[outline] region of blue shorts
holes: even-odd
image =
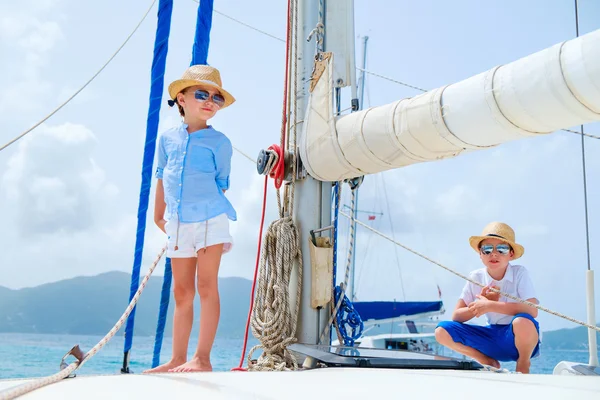
[[[522,313],[514,316],[509,325],[493,325],[483,326],[473,325],[452,321],[442,321],[437,326],[446,330],[452,338],[453,341],[475,349],[487,356],[499,361],[517,361],[519,356],[518,351],[515,345],[515,338],[512,327],[512,323],[514,319],[519,317],[528,319],[533,322],[539,335],[539,324],[530,314]],[[538,342],[532,353],[531,358],[536,357],[539,353],[540,342],[538,338]]]

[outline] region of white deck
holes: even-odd
[[[468,396],[482,396],[488,399],[579,399],[600,399],[600,379],[595,377],[543,375],[529,375],[471,371],[447,371],[340,368],[324,368],[320,369],[292,372],[228,372],[137,375],[109,375],[79,376],[39,389],[19,398],[26,399],[157,399],[180,398],[241,399],[306,399],[318,394],[318,398],[334,398],[354,399],[401,395],[405,398],[434,399],[464,399]],[[0,391],[32,380],[18,380],[0,380]]]

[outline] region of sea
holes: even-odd
[[[61,358],[75,345],[79,345],[85,353],[102,340],[102,336],[72,335],[30,334],[0,333],[0,379],[48,376],[60,371]],[[109,374],[120,374],[122,369],[124,339],[123,335],[117,335],[110,341],[92,358],[76,371],[76,375]],[[243,338],[224,338],[216,337],[211,357],[213,371],[227,371],[239,366],[243,343]],[[554,368],[559,361],[588,362],[588,351],[568,350],[546,350],[542,348],[540,356],[532,360],[531,373],[538,374],[551,374]],[[155,342],[154,337],[134,337],[130,355],[129,368],[131,373],[140,373],[151,367]],[[160,362],[168,362],[171,352],[171,337],[163,337]],[[259,343],[251,334],[248,340],[247,351]],[[502,367],[514,372],[515,363],[502,363]],[[190,356],[192,355],[197,342],[192,339],[190,343]],[[73,362],[73,358],[69,357],[67,363]],[[245,358],[242,365],[246,366]]]

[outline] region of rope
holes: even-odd
[[[151,71],[151,82],[145,140],[141,170],[140,192],[138,204],[136,233],[129,299],[130,301],[138,288],[145,238],[148,205],[152,181],[152,170],[155,157],[156,145],[156,138],[158,134],[159,118],[164,86],[164,78],[173,7],[173,0],[160,0],[159,2]],[[133,340],[136,309],[134,308],[127,322],[125,330],[125,336],[123,364],[121,371],[125,373],[129,373],[129,353],[131,349]]]
[[[89,351],[85,354],[81,360],[75,361],[59,372],[53,375],[35,380],[0,392],[0,399],[5,400],[9,400],[43,387],[58,382],[67,377],[76,370],[82,366],[104,347],[114,336],[122,326],[134,308],[140,296],[158,263],[167,249],[166,244],[159,253],[148,271],[135,295],[132,299],[121,317],[112,329]]]
[[[302,256],[299,241],[299,233],[290,215],[272,222],[268,228],[263,246],[259,274],[258,289],[256,295],[256,303],[253,309],[251,321],[253,335],[262,343],[250,349],[248,356],[248,369],[261,371],[284,370],[298,369],[298,364],[294,355],[287,350],[287,346],[296,341],[295,334],[301,297],[302,273]],[[294,261],[298,261],[298,274],[296,304],[293,314],[290,314],[289,293],[288,289]],[[263,352],[256,361],[252,363],[252,354],[259,348],[263,348]]]
[[[336,284],[337,259],[338,239],[338,234],[339,230],[338,226],[341,195],[342,186],[340,182],[335,182],[333,197],[334,207],[333,230],[333,253],[332,276],[332,288],[335,294]],[[331,343],[331,334],[329,334],[329,339]]]
[[[568,129],[562,129],[563,131],[572,133],[584,136],[591,138],[600,140],[600,136],[598,136],[586,133],[583,132],[583,127],[581,131],[576,131]]]
[[[585,147],[584,127],[583,124],[580,126],[581,132],[581,143],[582,165],[583,192],[584,202],[585,229],[587,257],[587,269],[591,271],[590,244],[589,227],[588,206],[587,181]],[[575,23],[576,35],[579,38],[579,29],[578,6],[578,1],[574,0]]]
[[[358,336],[352,339],[356,333],[354,329],[350,335],[345,328],[346,326],[355,327],[356,317],[360,320],[360,316],[356,313],[355,317],[351,301],[345,296],[345,291],[347,287],[350,273],[353,254],[353,246],[355,238],[355,229],[351,223],[350,229],[349,240],[350,240],[344,282],[335,288],[334,295],[334,300],[331,304],[332,311],[329,320],[319,338],[319,345],[323,342],[325,336],[329,334],[330,326],[335,322],[336,331],[338,335],[339,342],[342,343],[342,341],[346,344],[352,342],[362,334],[362,320],[359,324],[361,327]],[[354,220],[354,212],[356,197],[356,187],[351,190],[352,195],[351,198],[352,218]],[[347,321],[342,315],[342,313],[338,314],[344,302],[344,311],[347,311]],[[345,215],[342,211],[338,213]]]
[[[353,304],[344,293],[344,291],[341,286],[336,286],[334,293],[334,299],[337,304],[339,301],[340,306],[336,314],[336,328],[338,333],[341,338],[340,343],[344,343],[345,346],[353,347],[356,339],[360,338],[364,329],[364,324],[358,312],[354,309]]]
[[[378,235],[386,239],[412,253],[438,266],[459,277],[480,287],[485,287],[485,285],[475,281],[464,275],[451,269],[432,259],[414,250],[391,238],[383,233],[376,230],[365,224],[360,221],[356,220],[357,223]],[[564,319],[569,321],[586,327],[594,330],[600,332],[600,327],[594,326],[578,320],[563,314],[544,307],[519,298],[503,292],[490,286],[489,290],[497,293],[511,299]],[[339,213],[353,221],[355,219],[343,212]]]
[[[269,225],[262,248],[262,252],[258,274],[258,285],[254,307],[252,308],[251,323],[253,335],[261,342],[248,352],[248,370],[254,371],[291,370],[298,369],[298,363],[294,355],[286,348],[296,340],[295,335],[301,298],[303,266],[299,232],[293,221],[293,202],[295,175],[293,172],[291,191],[284,190],[284,206],[281,202],[280,190],[276,191],[280,218]],[[281,146],[273,145],[267,150],[277,155],[267,167],[268,175],[274,179],[277,190],[283,180],[288,102],[288,82],[291,32],[292,28],[292,13],[294,17],[294,38],[297,39],[297,0],[288,0],[288,35],[286,57],[286,88],[284,92],[284,102],[282,115]],[[296,261],[298,266],[296,301],[294,311],[290,312],[290,304],[289,288],[291,273]],[[297,77],[294,81],[294,110],[297,110]],[[252,361],[252,354],[258,349],[264,349],[256,361]],[[293,149],[296,145],[296,111],[294,117]],[[295,61],[293,70],[297,72],[297,62]],[[295,158],[292,162],[292,171],[295,167]],[[295,45],[294,52],[298,51]],[[285,211],[289,206],[289,212]]]
[[[197,12],[197,19],[195,35],[192,51],[192,59],[190,65],[203,65],[207,64],[207,60],[210,38],[210,32],[212,25],[213,4],[213,0],[201,0],[199,4]]]
[[[392,78],[376,73],[367,70],[362,68],[356,67],[356,69],[364,72],[371,75],[387,80],[392,82],[398,84],[417,90],[423,92],[427,92],[428,90],[415,86],[408,84]]]
[[[381,177],[383,185],[382,185],[386,202],[387,209],[390,226],[392,233],[392,238],[395,239],[395,232],[394,228],[393,221],[391,214],[389,198],[388,198],[385,180],[385,176],[382,172]],[[394,246],[394,250],[396,261],[397,268],[400,280],[401,287],[402,291],[403,300],[406,301],[406,296],[405,289],[403,281],[402,271],[399,257],[396,246]]]
[[[119,48],[116,51],[107,61],[86,83],[64,102],[40,121],[7,143],[0,147],[0,151],[5,149],[32,131],[51,117],[73,99],[99,75],[104,69],[116,56],[127,43],[133,35],[138,29],[146,18],[150,11],[153,7],[157,0],[153,0],[150,6],[134,29]]]
[[[246,352],[249,327],[251,322],[252,312],[254,305],[254,296],[256,287],[257,275],[259,270],[260,256],[265,216],[267,196],[268,175],[265,178],[263,193],[263,197],[262,212],[259,232],[258,245],[255,269],[251,293],[250,304],[246,325],[245,330],[243,348],[238,367],[231,370],[234,371],[246,371],[246,369],[242,367]]]
[[[256,164],[256,160],[251,157],[247,154],[242,151],[235,146],[232,146],[234,149],[235,150],[250,161],[255,164]]]

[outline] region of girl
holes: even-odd
[[[224,194],[229,187],[232,147],[230,139],[206,123],[220,110],[230,105],[235,101],[234,97],[223,88],[219,71],[207,65],[194,65],[187,69],[181,78],[169,84],[170,106],[177,105],[183,121],[180,126],[167,131],[160,137],[158,148],[157,183],[154,218],[156,223],[168,236],[167,257],[171,257],[175,301],[172,358],[166,363],[145,372],[173,372],[212,371],[210,355],[220,316],[220,302],[218,290],[218,272],[222,255],[231,249],[233,242],[229,232],[229,220],[236,220],[236,212]],[[187,361],[188,343],[193,321],[193,305],[196,287],[201,301],[200,330],[197,348],[192,359]]]

